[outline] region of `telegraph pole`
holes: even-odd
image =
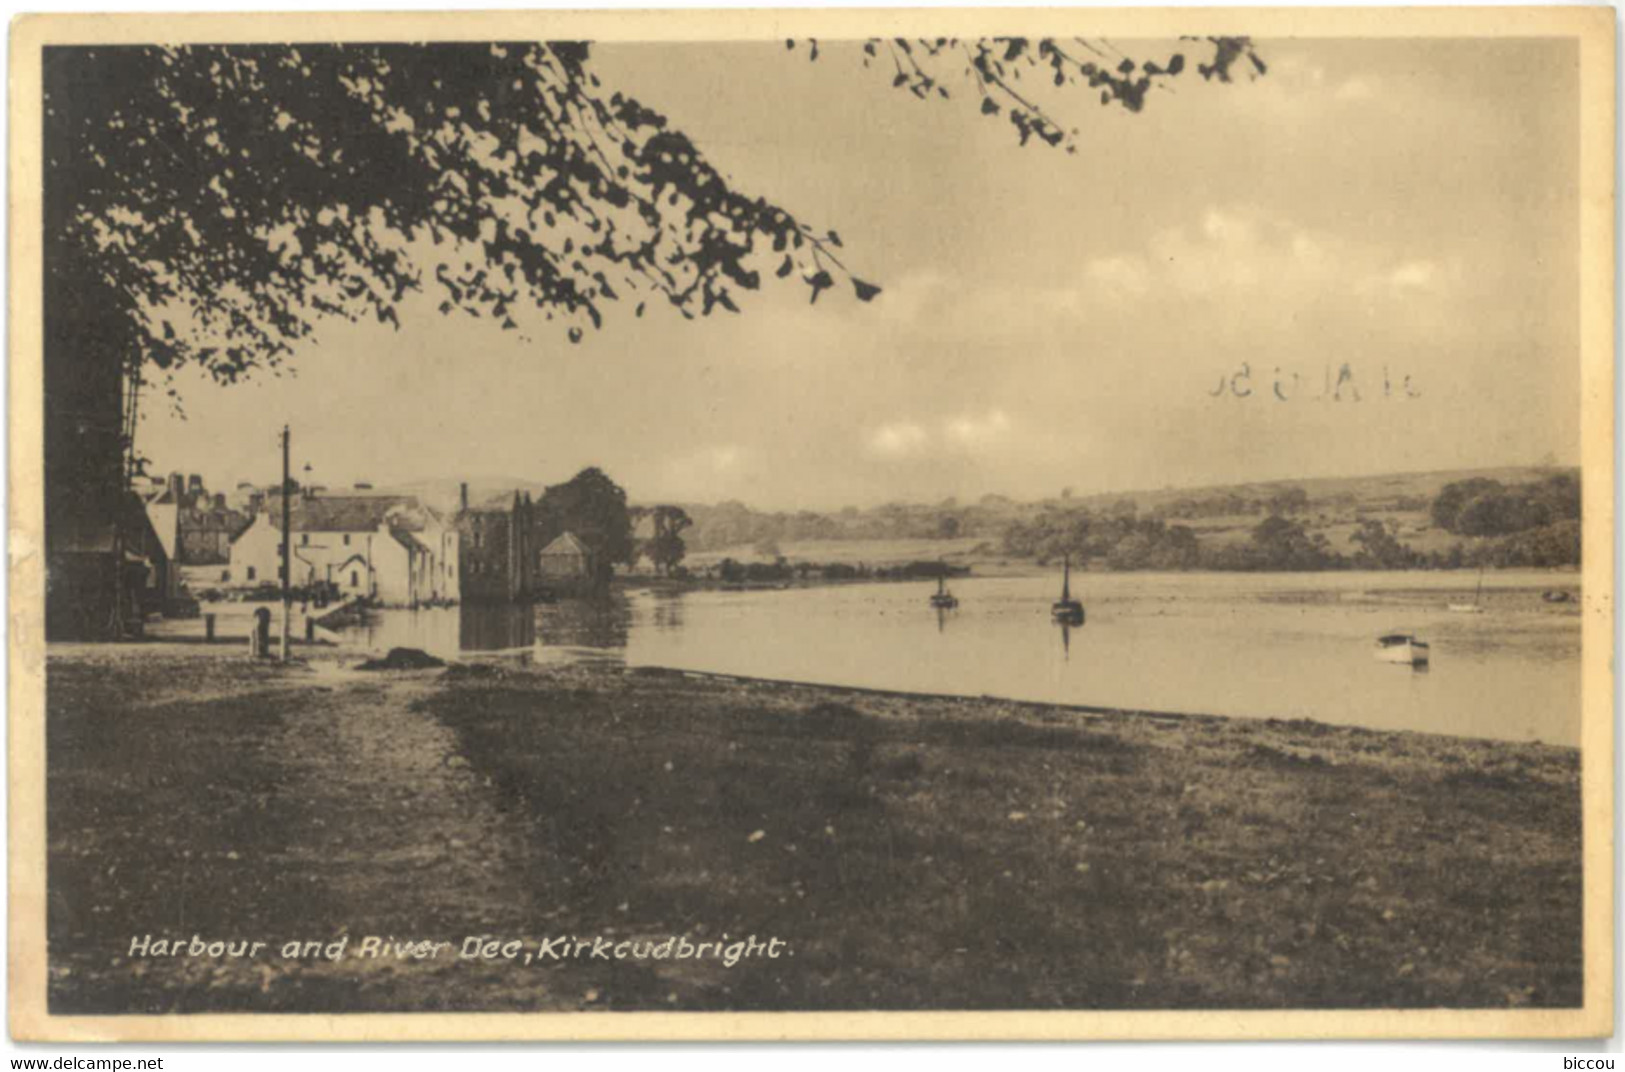
[[[282,434],[282,522],[281,569],[280,573],[282,604],[280,650],[280,662],[289,662],[291,619],[291,525],[290,434],[289,427],[285,425]]]

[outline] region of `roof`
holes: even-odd
[[[550,543],[540,552],[543,556],[564,555],[587,557],[589,552],[571,532],[565,532]]]
[[[179,508],[172,505],[170,500],[162,499],[155,501],[149,501],[146,505],[147,514],[165,554],[172,559],[176,557],[176,540],[178,533],[177,516]]]
[[[315,532],[375,532],[387,521],[391,528],[409,531],[422,531],[428,519],[428,513],[411,496],[323,496],[306,499],[297,499],[290,504],[294,531]],[[279,501],[266,508],[272,527],[281,530],[281,508]]]
[[[419,540],[408,531],[400,529],[392,529],[391,534],[397,542],[410,551],[424,551],[429,550],[426,544]]]

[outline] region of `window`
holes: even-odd
[[[351,541],[350,534],[347,533],[343,535],[343,546],[349,546]]]
[[[359,576],[358,571],[352,570],[350,583],[352,588],[359,587]]]
[[[301,533],[301,537],[300,542],[302,546],[308,546],[309,542],[309,533]]]
[[[248,566],[246,579],[252,581],[256,579],[256,568],[253,566]]]

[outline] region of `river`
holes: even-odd
[[[1478,615],[1450,612],[1446,604],[1474,601],[1475,575],[1458,573],[1180,574],[1075,574],[1074,594],[1087,605],[1087,625],[1063,630],[1048,619],[1059,581],[1050,577],[962,578],[951,583],[960,607],[944,614],[927,605],[933,583],[886,583],[748,591],[630,589],[598,601],[536,606],[384,610],[341,634],[341,643],[371,650],[413,646],[445,657],[521,649],[536,660],[598,660],[818,683],[1244,717],[1310,718],[1330,723],[1575,745],[1580,729],[1580,616],[1577,602],[1549,604],[1540,595],[1551,588],[1578,594],[1578,575],[1523,572],[1487,576]],[[1425,670],[1378,662],[1372,655],[1376,635],[1410,631],[1431,643],[1432,661]]]

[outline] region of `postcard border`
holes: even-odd
[[[1614,690],[1614,329],[1615,13],[1611,6],[1506,8],[1262,9],[1145,8],[756,10],[234,15],[24,15],[12,22],[10,78],[10,416],[9,1025],[16,1040],[82,1042],[535,1040],[1168,1039],[1479,1038],[1600,1037],[1614,1031]],[[520,1014],[199,1014],[191,1016],[51,1016],[46,1007],[42,410],[41,125],[40,49],[49,44],[351,40],[383,41],[584,38],[607,41],[728,40],[1008,33],[1014,25],[1029,34],[1083,33],[1112,36],[1247,33],[1256,37],[1573,36],[1580,45],[1581,303],[1583,547],[1582,786],[1584,861],[1585,1004],[1579,1009],[1287,1011],[708,1013],[613,1012]]]

